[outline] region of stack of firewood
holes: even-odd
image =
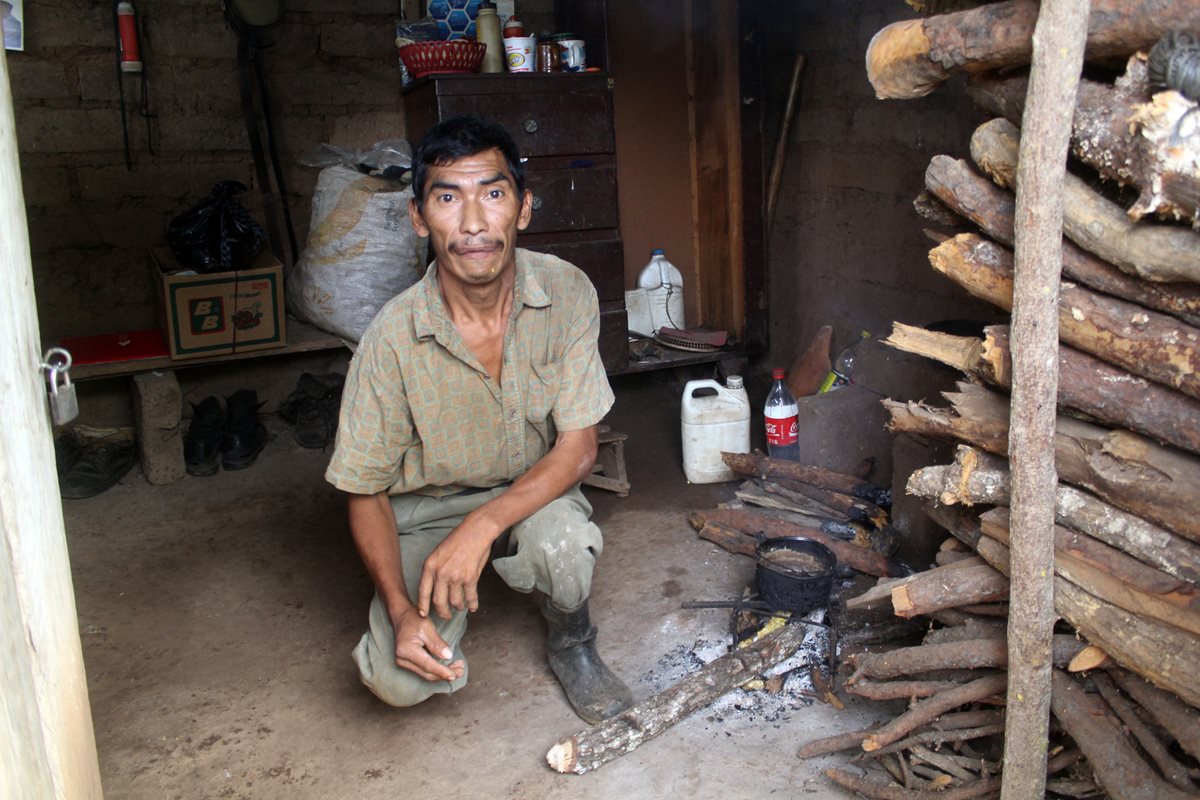
[[[1195,797],[1200,791],[1200,469],[1200,116],[1195,96],[1162,88],[1161,52],[1149,49],[1175,26],[1200,32],[1200,4],[1092,1],[1088,60],[1131,56],[1115,83],[1082,80],[1072,124],[1071,149],[1075,163],[1064,190],[1063,281],[1059,291],[1058,422],[1053,442],[1058,479],[1055,538],[1055,636],[1048,791],[1058,796]],[[808,743],[802,757],[854,749],[880,769],[874,778],[830,769],[832,779],[870,797],[912,797],[919,790],[949,787],[941,796],[984,797],[999,790],[996,736],[1002,736],[1006,682],[1010,479],[1008,461],[1012,349],[1007,326],[988,327],[980,338],[958,337],[898,324],[887,343],[960,369],[969,379],[945,395],[950,407],[885,401],[893,431],[960,442],[954,463],[917,470],[908,481],[908,493],[925,498],[928,513],[951,533],[931,570],[884,582],[847,604],[860,610],[889,605],[897,617],[925,619],[929,630],[919,645],[850,657],[846,692],[878,700],[909,699],[911,709],[884,726]],[[971,229],[952,235],[933,234],[932,266],[976,296],[1008,310],[1013,298],[1014,186],[1026,76],[986,72],[1026,58],[1037,4],[1018,0],[893,26],[877,35],[868,54],[868,71],[881,97],[921,97],[955,72],[970,72],[969,92],[981,107],[1000,116],[978,128],[971,142],[972,164],[946,156],[933,158],[917,208],[929,219]],[[1122,193],[1132,186],[1138,196],[1129,204]]]

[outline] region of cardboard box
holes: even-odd
[[[237,271],[202,274],[170,274],[181,269],[169,246],[152,249],[152,271],[158,292],[160,317],[172,359],[187,359],[284,347],[286,343],[283,272],[282,264],[268,252],[261,253],[251,268]]]

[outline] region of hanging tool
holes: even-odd
[[[274,44],[271,34],[283,15],[283,0],[224,0],[225,18],[238,38],[238,73],[244,115],[255,166],[257,187],[261,197],[272,250],[285,264],[288,271],[298,256],[295,232],[286,198],[287,194],[276,146],[276,137],[270,107],[263,51]],[[283,219],[289,248],[285,251],[278,219],[281,215]]]
[[[150,111],[148,79],[139,44],[139,28],[138,19],[134,5],[128,0],[120,0],[113,5],[114,28],[116,37],[116,61],[126,169],[133,171],[132,158],[128,127],[124,80],[126,74],[140,75],[140,91],[138,103],[138,114],[145,120],[148,151],[153,155],[151,120],[156,116]]]

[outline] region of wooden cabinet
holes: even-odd
[[[403,92],[408,138],[414,142],[439,120],[464,113],[475,113],[503,124],[513,136],[526,163],[527,187],[532,193],[534,212],[530,227],[519,236],[517,246],[554,254],[576,265],[588,275],[597,290],[601,314],[600,353],[609,372],[624,372],[628,358],[623,256],[618,217],[615,143],[610,79],[604,74],[537,73],[514,75],[442,75],[417,81]]]

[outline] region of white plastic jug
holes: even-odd
[[[721,460],[721,452],[747,453],[750,449],[750,404],[741,376],[729,376],[724,386],[716,380],[691,380],[685,387],[682,400],[681,425],[684,472],[689,482],[697,484],[734,480],[737,476]],[[699,389],[712,389],[717,393],[695,396]]]
[[[638,289],[645,292],[649,309],[649,331],[640,331],[651,335],[664,327],[684,330],[686,326],[682,275],[678,269],[666,259],[664,249],[656,248],[652,252],[650,261],[638,275]]]

